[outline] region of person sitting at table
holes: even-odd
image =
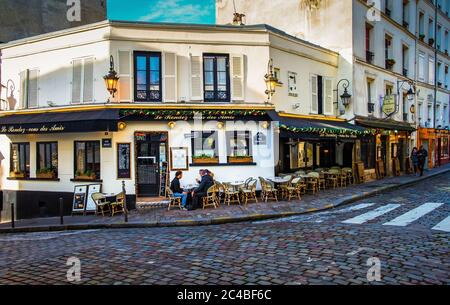
[[[214,185],[214,183],[213,178],[209,175],[207,170],[202,170],[200,171],[201,179],[199,185],[199,186],[192,191],[192,205],[191,209],[195,209],[199,207],[199,204],[202,198],[205,197],[209,188]]]
[[[186,206],[188,194],[184,192],[180,185],[180,179],[182,179],[183,172],[178,170],[175,174],[175,178],[171,181],[170,188],[176,198],[181,198],[181,208],[186,211]]]

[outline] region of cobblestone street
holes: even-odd
[[[327,211],[274,220],[210,226],[134,229],[99,230],[45,233],[11,234],[0,234],[0,284],[69,284],[65,274],[69,268],[66,264],[68,257],[78,257],[81,262],[81,284],[295,284],[450,284],[450,237],[448,219],[450,212],[450,173],[411,186]],[[369,282],[366,276],[370,267],[366,262],[373,256],[381,261],[381,282]]]

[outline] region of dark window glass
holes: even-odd
[[[58,152],[57,148],[58,148],[57,142],[47,142],[43,143],[37,143],[37,171],[52,171],[57,173],[58,165]]]
[[[375,137],[366,137],[361,140],[361,154],[362,160],[366,169],[371,169],[375,168],[376,152],[376,142]]]
[[[11,148],[10,171],[16,174],[23,174],[27,177],[29,177],[30,171],[30,143],[11,143]]]
[[[229,55],[205,54],[203,58],[204,82],[204,97],[205,101],[210,102],[230,102],[230,88],[229,65]]]
[[[91,176],[95,174],[96,179],[100,179],[100,141],[75,141],[75,176]]]
[[[213,131],[211,132],[193,131],[192,134],[192,155],[196,157],[204,156],[213,157],[218,157],[217,132]]]
[[[237,157],[246,156],[250,156],[252,155],[250,143],[251,136],[249,131],[228,131],[227,134],[227,142],[228,156]]]
[[[135,97],[136,101],[144,101],[157,102],[161,101],[162,97],[161,84],[161,54],[153,52],[134,52],[135,72]]]

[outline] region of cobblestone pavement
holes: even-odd
[[[81,284],[295,284],[367,284],[368,259],[374,257],[381,261],[381,281],[369,284],[450,284],[450,233],[445,231],[445,224],[438,229],[432,229],[450,215],[450,173],[413,186],[381,195],[337,209],[276,220],[209,226],[135,229],[100,230],[44,233],[12,234],[0,234],[0,284],[68,284],[66,262],[69,257],[78,257],[81,262]],[[396,204],[395,209],[358,224],[343,222],[386,206],[388,204]],[[416,220],[404,226],[385,225],[390,221],[413,210]],[[425,215],[423,206],[429,203],[443,203],[432,207]]]

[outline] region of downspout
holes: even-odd
[[[415,146],[419,146],[419,137],[418,126],[419,128],[418,115],[419,110],[418,105],[418,94],[417,90],[418,72],[418,50],[419,46],[418,37],[420,33],[420,25],[418,15],[419,17],[419,0],[416,0],[416,10],[415,17],[416,21],[415,34],[415,46],[414,67],[414,83],[415,87],[414,90],[415,94],[414,103],[415,110],[414,117],[414,124],[416,128],[416,141]]]
[[[435,70],[434,89],[434,93],[433,122],[433,127],[436,131],[436,116],[437,96],[437,91],[438,75],[438,71],[437,66],[438,68],[437,47],[437,39],[438,19],[438,10],[437,3],[434,3],[435,9],[435,27],[434,32],[435,30],[434,37],[434,55],[435,63],[434,61],[435,66]],[[430,152],[429,154],[429,159],[430,157]],[[439,161],[439,157],[438,155],[438,159]],[[431,157],[434,158],[434,156]]]

